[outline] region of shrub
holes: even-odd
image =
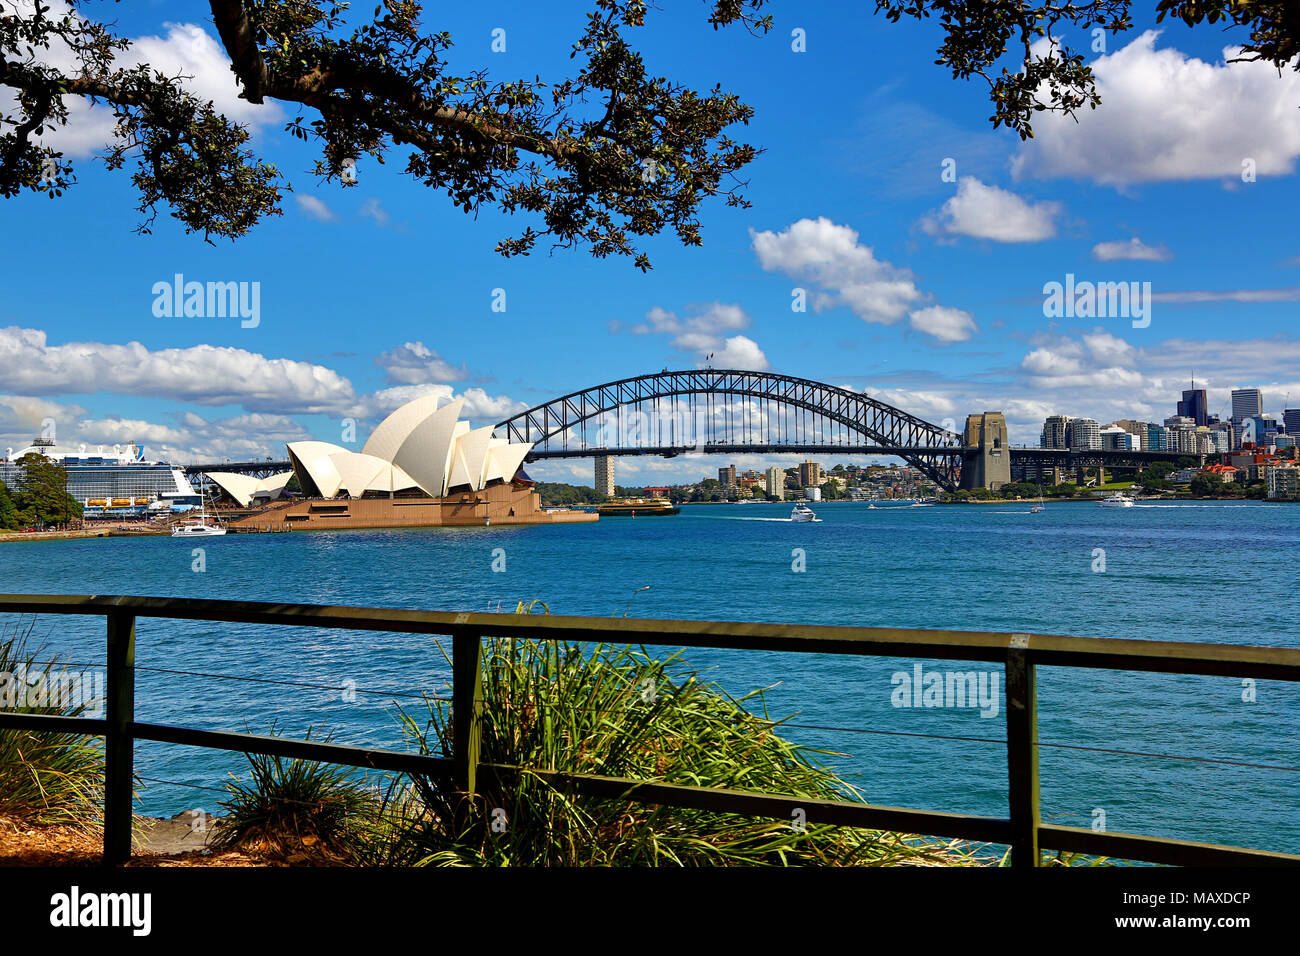
[[[359,779],[359,771],[313,761],[260,754],[245,754],[251,769],[249,781],[226,784],[231,798],[220,805],[227,814],[208,844],[216,850],[245,850],[269,857],[304,857],[345,863],[360,862],[377,824],[377,801]],[[306,739],[310,740],[313,732],[309,728]]]
[[[778,722],[768,720],[760,691],[738,700],[686,670],[678,655],[655,661],[641,649],[598,645],[590,647],[514,639],[489,639],[484,646],[481,762],[525,768],[498,788],[482,780],[467,824],[459,828],[462,795],[435,781],[419,777],[395,784],[388,803],[393,825],[388,862],[430,865],[632,865],[943,864],[974,861],[969,851],[954,843],[934,843],[893,833],[756,818],[730,813],[650,805],[630,799],[590,798],[553,785],[537,771],[580,773],[859,802],[856,791],[817,761],[825,752],[806,749],[777,735]],[[450,754],[453,729],[445,701],[430,701],[424,722],[402,713],[409,736],[422,753]],[[763,707],[763,717],[749,711],[744,704]],[[505,832],[491,828],[495,818]]]
[[[102,819],[104,760],[102,739],[91,735],[0,729],[0,814],[39,824],[66,824],[85,830],[94,829]],[[94,701],[67,702],[58,695],[45,694],[45,701],[34,700],[35,695],[22,688],[59,686],[68,669],[57,661],[41,662],[43,651],[31,648],[34,621],[16,627],[10,636],[0,639],[0,709],[10,712],[74,717],[83,715]]]

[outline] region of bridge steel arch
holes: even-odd
[[[860,393],[802,378],[765,372],[737,370],[698,369],[655,373],[615,381],[571,393],[514,415],[497,425],[495,435],[517,442],[535,443],[527,461],[576,456],[667,454],[696,450],[706,453],[802,450],[819,447],[849,452],[898,455],[947,490],[955,490],[964,449],[961,436]],[[720,442],[676,447],[618,446],[584,447],[578,450],[550,447],[562,443],[569,430],[598,416],[659,399],[703,395],[714,395],[755,398],[813,413],[864,436],[864,444],[850,448],[830,443],[801,442],[794,445],[741,442]]]

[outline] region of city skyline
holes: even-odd
[[[284,133],[285,109],[239,101],[203,3],[156,9],[122,8],[118,24],[143,61],[194,75],[192,86],[249,127],[254,145],[280,164],[295,184],[283,213],[238,242],[207,245],[163,215],[150,236],[133,236],[134,200],[124,179],[89,157],[112,123],[105,110],[76,104],[81,124],[58,135],[80,182],[57,202],[31,195],[5,201],[26,229],[2,237],[6,296],[0,308],[0,442],[20,449],[52,418],[62,445],[137,443],[180,460],[265,457],[292,440],[336,440],[344,419],[364,433],[397,405],[425,391],[465,398],[465,416],[477,427],[575,389],[667,367],[761,367],[859,390],[938,425],[990,408],[1005,412],[1012,442],[1033,445],[1048,414],[1163,421],[1194,375],[1211,415],[1230,405],[1233,389],[1260,387],[1268,404],[1300,404],[1294,312],[1300,297],[1300,245],[1274,211],[1296,205],[1300,76],[1224,61],[1223,48],[1241,37],[1144,19],[1091,54],[1104,104],[1075,123],[1045,114],[1031,142],[988,127],[986,92],[931,64],[939,34],[927,24],[891,24],[847,4],[779,13],[771,36],[711,31],[692,10],[650,12],[644,46],[651,68],[703,88],[721,82],[756,108],[744,137],[766,149],[746,171],[751,209],[703,208],[703,248],[681,248],[671,237],[648,241],[653,272],[570,248],[507,260],[491,252],[496,240],[527,225],[486,209],[474,220],[388,166],[362,161],[354,189],[316,184],[307,151]],[[504,76],[544,73],[562,62],[582,19],[506,3],[490,11],[439,11],[460,50]],[[1078,281],[1151,283],[1144,316],[1049,316],[1045,286]],[[238,282],[249,316],[177,318],[168,289],[189,282]],[[622,459],[620,476],[641,485],[685,479],[696,469],[680,461]],[[1211,136],[1178,121],[1179,82],[1199,81]],[[538,479],[590,483],[593,465],[589,460],[534,465]],[[527,330],[526,347],[503,349],[492,328]],[[801,456],[732,456],[739,469]],[[492,30],[505,26],[506,51],[488,54]],[[791,50],[792,29],[806,31],[806,52]],[[1254,181],[1242,179],[1242,158],[1253,160]],[[806,312],[791,311],[802,289]],[[1143,134],[1126,135],[1138,115]]]

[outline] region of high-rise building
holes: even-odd
[[[1206,425],[1208,421],[1208,406],[1206,389],[1192,389],[1182,391],[1182,400],[1177,403],[1177,416],[1190,418],[1196,426]]]
[[[615,480],[614,459],[610,456],[605,455],[594,458],[595,491],[607,497],[615,497]]]
[[[1134,450],[1147,450],[1147,430],[1148,426],[1146,422],[1135,420],[1120,420],[1113,423],[1136,438],[1136,440],[1133,446]]]
[[[1197,426],[1192,418],[1188,416],[1178,415],[1166,419],[1164,424],[1168,430],[1168,451],[1192,455],[1199,453],[1197,439]]]
[[[1053,415],[1046,418],[1040,437],[1040,447],[1061,449],[1068,448],[1068,428],[1071,420],[1069,416],[1061,415]]]
[[[1088,418],[1078,418],[1070,421],[1068,431],[1068,447],[1072,449],[1082,449],[1089,450],[1101,448],[1100,427],[1095,420]]]
[[[1235,427],[1232,422],[1220,422],[1209,426],[1214,453],[1227,453],[1234,449]]]
[[[1142,450],[1159,451],[1167,451],[1169,447],[1169,431],[1167,427],[1149,422],[1146,426],[1146,438]]]
[[[1100,447],[1105,450],[1131,451],[1139,448],[1139,438],[1118,425],[1109,425],[1099,430],[1099,436],[1101,443]]]
[[[1292,436],[1300,436],[1300,409],[1285,409],[1283,413],[1283,420],[1286,433]]]
[[[772,466],[766,470],[766,492],[770,497],[774,497],[780,500],[784,500],[786,475],[784,470],[778,466]]]
[[[805,461],[799,465],[800,485],[806,488],[813,487],[818,487],[822,484],[821,473],[821,467],[819,463],[809,461]]]
[[[1240,421],[1250,417],[1263,414],[1262,394],[1258,388],[1250,388],[1246,389],[1236,389],[1231,392],[1232,414],[1232,419]]]
[[[737,479],[736,468],[733,464],[718,470],[718,482],[725,487],[729,488],[737,486]]]

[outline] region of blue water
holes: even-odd
[[[1109,510],[1090,504],[1048,504],[1045,514],[1029,515],[1026,504],[873,509],[861,504],[822,504],[817,524],[789,523],[789,505],[687,506],[679,517],[546,527],[237,535],[205,540],[206,571],[192,571],[194,541],[154,538],[0,544],[3,590],[14,592],[140,594],[480,611],[539,597],[556,613],[621,616],[631,599],[631,616],[967,629],[1300,647],[1300,624],[1295,615],[1300,507],[1206,502]],[[1050,822],[1086,827],[1103,811],[1106,829],[1300,852],[1296,789],[1300,756],[1300,688],[1281,682],[1259,682],[1255,702],[1244,702],[1241,680],[1043,668],[1039,676],[1040,741],[1051,743],[1255,764],[1263,767],[1045,747],[1041,753],[1043,817]],[[446,693],[449,670],[434,639],[420,636],[141,619],[136,637],[139,667],[241,677],[235,681],[141,670],[137,678],[137,719],[216,729],[304,733],[309,725],[341,742],[401,746],[393,700],[419,710],[419,693]],[[996,718],[983,718],[975,708],[896,708],[892,674],[912,671],[914,661],[692,649],[686,659],[736,696],[768,685],[769,712],[832,730],[790,728],[790,737],[838,753],[827,760],[876,803],[985,814],[1006,813],[1005,747],[1001,744],[860,733],[865,730],[1001,739],[1004,732],[1000,684]],[[137,749],[141,812],[169,815],[185,808],[215,809],[226,774],[244,769],[241,757],[142,742]],[[35,632],[49,650],[78,661],[103,661],[102,620],[45,616]],[[1002,670],[959,662],[925,661],[928,671]],[[506,571],[491,571],[496,548],[505,549]],[[326,685],[327,689],[289,687],[247,679]],[[807,571],[793,571],[801,548]]]

